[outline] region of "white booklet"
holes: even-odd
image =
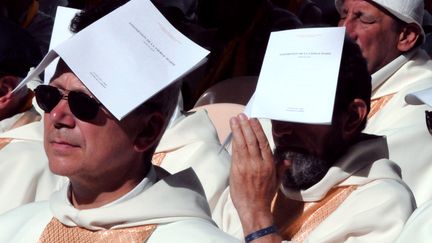
[[[269,41],[261,71],[258,81],[256,91],[246,107],[245,112],[249,117],[266,118],[277,120],[311,124],[331,124],[337,82],[345,33],[345,27],[327,27],[325,28],[307,28],[272,32]]]
[[[132,0],[94,23],[59,45],[49,52],[31,75],[25,78],[22,83],[25,83],[39,73],[53,60],[58,56],[62,58],[85,85],[108,110],[119,120],[164,87],[188,73],[206,57],[209,52],[190,40],[171,25],[149,0]]]

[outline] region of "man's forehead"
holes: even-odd
[[[373,1],[367,0],[336,0],[336,9],[340,12],[345,9],[342,8],[353,7],[361,7],[371,9],[378,11],[383,12],[387,14],[388,12],[381,6]]]
[[[55,72],[53,76],[50,81],[51,82],[57,77],[66,72],[72,72],[72,71],[66,63],[60,58],[56,66]]]
[[[370,0],[337,0],[336,3],[336,7],[339,13],[341,13],[349,10],[350,11],[366,11],[366,13],[381,16],[386,16],[392,19],[394,19],[398,20],[399,19],[392,14],[386,9],[375,2]],[[340,3],[338,6],[338,2]]]
[[[355,4],[355,6],[357,6],[362,7],[360,6],[369,7],[372,9],[382,13],[382,14],[390,16],[390,17],[398,19],[395,15],[390,12],[384,7],[375,1],[371,0],[337,0],[335,1],[336,5],[336,9],[340,12],[342,7],[346,7],[349,3],[351,4]]]
[[[62,59],[60,59],[57,65],[55,73],[51,79],[50,81],[50,85],[56,86],[60,88],[71,90],[75,90],[88,91],[88,90],[85,86]]]

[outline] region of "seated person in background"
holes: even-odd
[[[429,182],[432,177],[432,150],[426,144],[432,143],[430,136],[422,127],[424,120],[420,118],[424,114],[425,106],[407,106],[405,99],[406,94],[432,86],[432,61],[421,46],[425,37],[422,27],[424,8],[423,0],[394,0],[390,1],[380,0],[336,0],[335,2],[341,18],[339,24],[345,26],[348,34],[360,47],[368,63],[368,69],[372,76],[372,93],[371,110],[365,132],[386,136],[389,148],[389,158],[398,164],[402,170],[402,178],[412,190],[418,205],[432,198],[432,193]]]
[[[69,183],[51,196],[49,201],[29,204],[8,212],[0,217],[0,242],[55,242],[59,239],[86,239],[90,242],[118,242],[122,241],[135,242],[236,242],[236,240],[219,230],[211,220],[210,212],[202,186],[191,168],[172,175],[162,169],[152,165],[151,160],[156,147],[168,123],[176,104],[179,89],[176,83],[170,85],[140,105],[121,120],[117,120],[92,94],[61,59],[50,85],[39,85],[35,91],[37,102],[44,111],[44,145],[52,172],[69,178]],[[117,2],[108,2],[100,11],[107,13],[119,6]]]
[[[366,64],[357,45],[346,38],[343,48],[332,121],[332,125],[312,125],[272,120],[273,139],[276,147],[273,156],[265,135],[257,119],[249,119],[243,114],[231,119],[231,128],[233,132],[232,163],[229,188],[223,194],[214,212],[213,217],[221,229],[240,238],[246,235],[246,242],[281,242],[281,240],[291,240],[297,242],[342,242],[346,241],[365,242],[393,242],[400,233],[405,222],[415,208],[415,202],[411,192],[401,179],[397,165],[387,159],[388,151],[384,138],[361,133],[365,125],[370,105],[371,86]]]
[[[0,134],[0,199],[0,214],[14,207],[43,198],[47,198],[53,190],[55,183],[47,168],[47,160],[43,148],[42,126],[40,121],[41,117],[32,105],[33,91],[25,86],[15,92],[12,92],[22,78],[26,76],[31,67],[36,66],[42,57],[39,47],[27,32],[16,24],[0,18]]]
[[[39,10],[39,0],[4,0],[0,2],[0,16],[6,18],[11,21],[19,25],[23,28],[27,30],[35,39],[43,55],[45,55],[49,49],[49,45],[54,22],[52,17]]]
[[[409,243],[413,242],[420,243],[427,243],[431,241],[432,237],[432,200],[427,201],[421,207],[417,208],[411,216],[405,225],[404,228],[397,241],[397,243]],[[428,87],[428,89],[420,91],[414,93],[409,95],[411,97],[407,98],[407,103],[415,105],[420,105],[427,104],[429,109],[432,107],[432,89]],[[430,135],[432,136],[432,114],[429,110],[426,114],[426,123],[422,126],[424,130],[429,130]]]

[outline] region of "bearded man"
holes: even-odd
[[[231,119],[231,128],[233,133],[232,164],[229,189],[225,191],[216,208],[213,217],[222,229],[248,243],[292,241],[297,242],[393,242],[401,231],[405,222],[415,207],[415,202],[411,192],[401,180],[397,165],[388,160],[388,148],[384,138],[361,133],[365,126],[370,106],[371,85],[366,63],[358,46],[346,38],[344,43],[331,125],[316,125],[272,120],[272,131],[275,148],[273,156],[269,143],[258,120],[248,118],[243,114]]]

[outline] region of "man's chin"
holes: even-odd
[[[283,180],[281,183],[281,188],[282,188],[287,191],[295,191],[306,190],[313,186],[314,185],[319,182],[319,180],[315,181],[301,182],[295,182],[291,180]]]
[[[78,168],[79,165],[74,158],[64,157],[49,155],[48,158],[49,164],[49,168],[52,173],[61,176],[69,176],[75,173],[75,172]]]
[[[284,171],[279,175],[282,179],[282,187],[292,191],[306,190],[316,184],[324,177],[327,172],[329,168],[328,162],[319,158],[315,156],[296,152],[287,152],[282,155],[278,157],[278,168]],[[286,160],[290,162],[289,166],[284,166],[284,168],[280,165]]]

